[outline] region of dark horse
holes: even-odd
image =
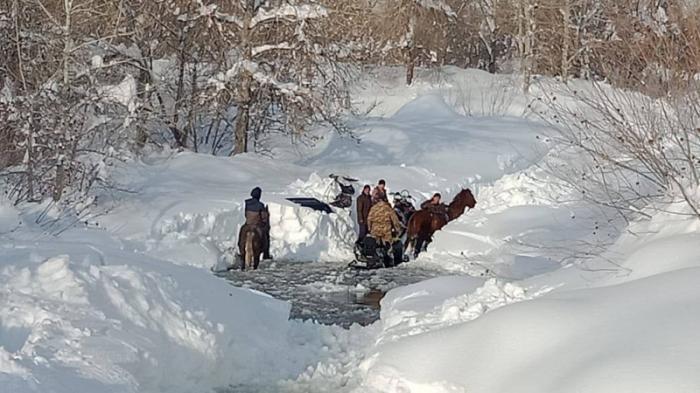
[[[462,189],[448,206],[447,215],[434,214],[426,210],[420,210],[415,212],[411,217],[407,226],[407,235],[404,249],[408,253],[409,245],[413,250],[414,257],[417,257],[424,245],[430,242],[434,233],[442,228],[449,222],[459,217],[464,213],[466,208],[473,209],[477,203],[470,189]]]
[[[239,254],[243,256],[243,260],[241,266],[241,270],[252,269],[257,269],[263,252],[263,240],[262,235],[259,229],[253,226],[245,225],[241,229],[241,233],[239,236]]]

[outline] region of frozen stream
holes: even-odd
[[[336,325],[347,327],[355,323],[367,325],[379,319],[379,301],[385,292],[395,287],[411,284],[441,275],[446,275],[445,271],[419,268],[408,265],[402,265],[396,268],[371,270],[359,270],[347,267],[347,263],[332,263],[310,262],[304,263],[273,262],[261,264],[260,269],[256,271],[231,271],[222,275],[236,286],[249,288],[269,294],[274,297],[292,303],[290,319],[314,320],[321,324]]]

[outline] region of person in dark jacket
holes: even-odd
[[[374,189],[371,194],[371,201],[373,205],[381,201],[389,202],[388,201],[386,187],[386,183],[384,179],[380,179],[377,185]]]
[[[448,208],[445,204],[441,202],[441,194],[435,193],[432,198],[421,203],[420,208],[428,211],[433,214],[447,215]]]
[[[371,189],[370,185],[365,185],[361,193],[356,200],[357,214],[359,229],[358,240],[357,238],[356,244],[360,244],[366,236],[368,232],[367,221],[369,214],[370,209],[372,205],[371,197],[370,193]]]
[[[269,233],[270,229],[269,216],[269,212],[267,206],[260,202],[262,191],[259,187],[255,187],[251,192],[251,198],[245,200],[245,222],[244,226],[239,233],[239,237],[238,241],[239,249],[243,254],[245,247],[243,235],[241,234],[245,233],[246,226],[251,227],[258,231],[263,241],[263,259],[271,259],[269,248],[270,246],[270,238]],[[240,256],[245,260],[245,255]]]

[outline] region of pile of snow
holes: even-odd
[[[381,346],[377,355],[365,364],[366,373],[365,386],[370,391],[394,392],[399,391],[417,391],[430,385],[435,392],[507,392],[515,389],[524,392],[557,392],[561,391],[598,392],[633,391],[638,392],[692,392],[699,386],[697,352],[700,348],[697,341],[689,340],[700,326],[700,319],[692,312],[700,303],[696,282],[700,277],[700,268],[687,271],[679,271],[612,287],[564,292],[531,301],[517,303],[490,313],[474,321],[431,332]]]
[[[294,204],[285,198],[300,196],[336,195],[335,191],[329,193],[330,178],[323,179],[312,169],[251,155],[231,159],[185,153],[156,159],[149,163],[129,164],[116,172],[123,188],[138,192],[132,195],[121,195],[119,200],[112,202],[112,194],[104,196],[114,207],[108,214],[100,218],[101,226],[127,240],[130,247],[177,264],[211,268],[222,255],[237,249],[237,235],[244,222],[243,203],[254,186],[263,188],[263,201],[268,205],[271,215],[271,252],[276,259],[288,261],[337,261],[351,259],[354,225],[349,209],[337,209],[330,215]]]
[[[596,256],[578,259],[579,264],[567,266],[542,275],[507,283],[492,278],[482,285],[459,278],[442,278],[391,291],[382,302],[382,328],[375,345],[361,365],[362,385],[357,391],[374,392],[508,392],[516,390],[520,392],[694,392],[700,387],[698,351],[700,346],[693,338],[700,327],[700,317],[691,311],[700,307],[700,292],[696,284],[700,276],[700,244],[697,233],[700,224],[680,202],[660,210],[649,209],[650,219],[631,223],[624,234]],[[545,231],[543,239],[554,242],[560,239]],[[517,205],[498,214],[518,209]]]
[[[550,289],[542,289],[530,295],[524,289],[516,284],[501,281],[492,278],[485,281],[471,277],[448,276],[425,281],[391,291],[382,301],[382,309],[381,318],[383,329],[376,342],[396,341],[405,337],[424,333],[437,328],[443,328],[475,319],[490,311],[509,304],[534,298]]]
[[[149,391],[185,392],[267,377],[250,364],[277,358],[281,361],[273,367],[283,377],[286,364],[282,358],[270,355],[287,343],[289,305],[260,294],[232,287],[199,270],[154,261],[142,256],[135,265],[129,261],[134,258],[114,250],[101,250],[101,263],[96,263],[93,249],[84,249],[78,245],[70,254],[44,258],[45,250],[17,250],[4,257],[4,266],[0,272],[0,383],[10,391],[104,391],[124,392]],[[206,369],[206,381],[201,378]]]
[[[9,233],[20,225],[20,220],[18,211],[8,206],[6,202],[4,204],[2,199],[0,199],[0,235],[4,235]]]

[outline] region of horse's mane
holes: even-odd
[[[452,207],[459,203],[464,203],[465,198],[466,200],[467,195],[470,190],[468,189],[462,189],[454,198],[450,203],[449,206]]]

